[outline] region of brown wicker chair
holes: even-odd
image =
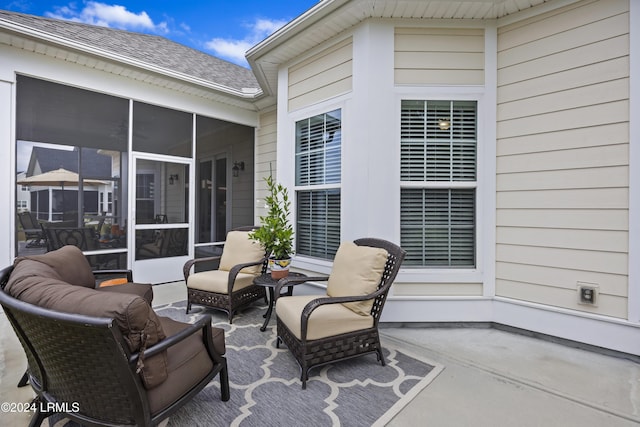
[[[378,328],[379,319],[389,290],[406,255],[406,251],[391,242],[373,238],[363,238],[341,245],[335,259],[331,275],[318,277],[294,277],[281,279],[275,289],[277,322],[277,348],[283,341],[301,366],[301,387],[305,390],[309,370],[314,367],[370,353],[376,353],[378,359],[384,367],[385,362],[379,337]],[[309,281],[328,281],[327,295],[280,296],[283,287],[300,284]],[[365,275],[368,280],[360,280]]]
[[[168,337],[140,352],[132,353],[115,319],[67,313],[44,308],[14,298],[4,291],[14,267],[10,266],[0,271],[0,302],[26,353],[28,365],[28,380],[37,396],[34,402],[35,412],[29,426],[39,426],[44,419],[56,413],[61,413],[68,418],[84,425],[126,425],[147,426],[156,425],[186,403],[209,383],[216,375],[220,374],[221,397],[224,402],[230,398],[226,359],[222,355],[224,351],[224,331],[211,326],[211,316],[204,316],[192,325],[182,324],[169,319],[163,322]],[[204,360],[208,361],[195,385],[184,383],[182,371],[169,375],[165,382],[151,389],[145,387],[137,370],[143,360],[148,364],[150,358],[167,350],[170,360],[186,348],[200,348],[197,354],[187,353],[199,367]]]
[[[186,262],[183,268],[183,272],[187,289],[187,314],[191,309],[192,304],[202,305],[227,312],[229,323],[232,323],[233,316],[236,311],[260,299],[267,301],[265,287],[253,284],[253,279],[257,276],[266,272],[267,264],[267,258],[258,243],[249,240],[248,233],[258,227],[238,227],[227,234],[227,240],[221,256],[216,256],[193,259]],[[207,263],[211,265],[219,260],[219,266],[215,269],[202,270],[198,271],[198,267]]]

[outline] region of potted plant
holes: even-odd
[[[264,179],[267,184],[268,194],[265,198],[265,206],[268,213],[264,216],[260,216],[261,226],[260,228],[250,233],[250,238],[261,243],[269,256],[269,265],[271,272],[272,278],[279,279],[288,275],[289,268],[293,251],[293,228],[289,221],[290,209],[291,203],[289,199],[287,189],[281,184],[276,183],[271,175]]]

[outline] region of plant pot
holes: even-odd
[[[289,268],[291,263],[291,259],[281,259],[283,260],[269,259],[269,266],[271,273],[271,277],[276,280],[278,280],[287,276],[289,272]]]

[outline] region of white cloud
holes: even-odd
[[[125,6],[117,5],[111,5],[93,1],[87,2],[82,10],[76,10],[73,3],[68,6],[58,7],[54,12],[46,13],[49,17],[68,20],[107,27],[132,30],[144,30],[159,33],[168,33],[168,27],[166,22],[155,24],[146,12],[135,13],[127,10]]]
[[[224,58],[241,65],[247,65],[245,57],[245,52],[253,46],[264,39],[288,22],[285,20],[258,19],[251,24],[244,26],[249,30],[243,39],[222,38],[215,38],[205,43],[205,47],[213,52],[218,56]]]

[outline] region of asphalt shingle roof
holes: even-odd
[[[180,44],[160,36],[139,33],[92,25],[0,10],[0,18],[27,27],[76,42],[81,43],[152,65],[191,76],[236,90],[247,88],[259,89],[259,85],[252,71],[248,69],[197,50]]]

